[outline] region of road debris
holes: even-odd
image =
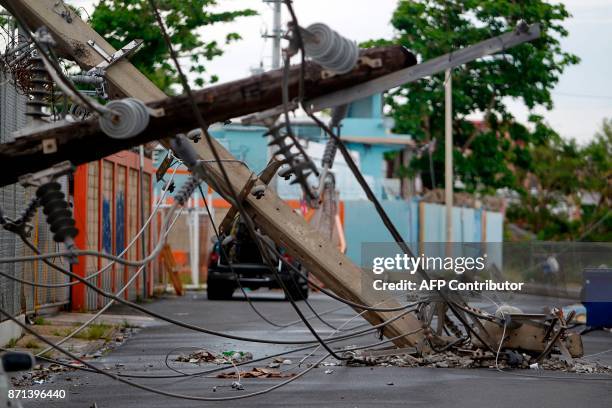
[[[175,361],[180,362],[186,362],[190,363],[199,364],[205,362],[213,362],[219,357],[206,350],[199,350],[187,355],[181,355],[176,358]]]
[[[215,354],[205,349],[201,349],[186,355],[180,355],[173,361],[181,362],[185,362],[194,364],[213,363],[218,365],[225,364],[239,363],[249,361],[253,359],[253,355],[249,352],[235,351],[232,350],[223,352],[220,354]]]
[[[19,376],[11,376],[11,382],[14,387],[28,387],[37,384],[39,385],[50,381],[53,375],[61,372],[70,371],[74,369],[57,364],[52,364],[45,366],[38,364],[30,371],[23,373],[19,373]]]
[[[346,363],[350,366],[389,366],[412,367],[449,368],[496,368],[496,353],[479,350],[467,350],[449,351],[421,356],[413,355],[402,349],[389,349],[382,353],[378,349],[376,355],[372,355],[368,350],[344,353],[353,358]],[[607,366],[599,363],[577,359],[564,360],[555,355],[540,362],[533,362],[536,358],[528,354],[502,350],[497,358],[497,366],[501,369],[509,368],[530,369],[535,369],[581,373],[593,373],[608,374],[612,373],[612,366]]]
[[[248,371],[240,371],[240,378],[287,378],[295,376],[295,373],[280,372],[280,371],[272,369],[259,367],[255,367]],[[232,378],[238,378],[238,374],[236,370],[232,371],[217,374],[217,378],[231,379]]]
[[[230,360],[235,363],[239,363],[252,360],[253,359],[253,355],[249,352],[237,351],[229,350],[231,351],[226,351],[222,352],[222,356]]]

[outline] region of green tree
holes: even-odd
[[[454,148],[455,174],[465,185],[468,191],[492,191],[502,187],[521,188],[515,172],[516,167],[529,169],[533,163],[530,146],[541,144],[554,134],[538,115],[530,115],[528,126],[517,122],[507,107],[508,98],[520,99],[531,110],[536,107],[551,109],[553,105],[550,92],[566,67],[579,62],[578,57],[562,50],[558,39],[568,34],[561,23],[570,16],[562,4],[550,4],[541,0],[401,0],[390,21],[398,34],[391,42],[403,44],[422,60],[430,59],[514,29],[521,20],[531,23],[540,22],[542,29],[541,38],[506,50],[498,54],[469,63],[453,70]],[[408,134],[425,143],[435,140],[437,145],[433,155],[434,178],[430,173],[429,155],[425,154],[414,159],[411,164],[412,170],[421,172],[425,186],[432,187],[433,178],[437,187],[444,184],[444,75],[435,75],[388,92],[387,101],[395,121],[395,132]],[[483,123],[475,123],[467,118],[478,113],[484,118]],[[376,45],[390,41],[378,40],[365,45]]]
[[[530,152],[533,162],[529,169],[518,168],[515,176],[523,182],[519,203],[511,206],[507,213],[507,219],[520,224],[535,233],[538,238],[547,240],[572,238],[578,231],[578,223],[571,223],[573,207],[579,206],[579,194],[581,190],[581,181],[577,176],[584,162],[580,149],[574,141],[566,141],[557,135],[553,135],[543,143],[533,147]]]
[[[555,135],[539,145],[532,148],[533,164],[529,170],[519,169],[516,176],[526,184],[518,202],[510,206],[506,214],[508,219],[535,233],[539,239],[554,240],[612,241],[612,120],[604,120],[602,128],[588,144],[579,147],[574,140],[567,141]]]
[[[138,53],[132,58],[132,62],[159,87],[164,91],[172,93],[172,85],[179,83],[175,69],[169,60],[170,56],[160,30],[147,0],[101,0],[96,6],[91,18],[90,25],[116,48],[120,48],[131,40],[140,38],[144,40],[144,50]],[[217,41],[203,41],[197,30],[203,27],[219,23],[231,22],[240,17],[256,15],[255,11],[248,9],[234,11],[216,12],[212,10],[218,3],[214,0],[157,0],[157,6],[161,11],[174,47],[181,57],[181,62],[189,63],[192,76],[196,85],[201,86],[208,82],[214,82],[219,79],[214,75],[207,75],[204,63],[224,53]],[[225,44],[241,39],[238,33],[233,32],[226,35]]]
[[[601,131],[596,134],[594,138],[583,150],[583,166],[579,174],[582,182],[581,201],[581,220],[580,239],[587,241],[612,241],[612,119],[604,119]],[[587,204],[585,198],[588,193],[590,199]]]

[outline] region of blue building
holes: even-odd
[[[407,165],[415,145],[411,137],[392,133],[392,121],[383,115],[383,97],[379,94],[352,103],[342,124],[341,136],[375,194],[382,202],[391,219],[395,222],[406,241],[418,246],[419,242],[445,242],[445,222],[443,209],[440,205],[419,202],[412,180],[396,178],[394,172],[400,164]],[[365,242],[388,242],[393,240],[378,217],[372,204],[368,202],[361,188],[338,152],[333,169],[340,198],[344,205],[344,224],[348,256],[359,264],[361,260],[361,244]],[[265,137],[266,127],[233,123],[226,125],[213,125],[209,132],[238,159],[243,161],[255,172],[262,171],[272,154]],[[500,213],[489,212],[481,209],[455,208],[453,224],[455,242],[502,242],[503,218]],[[327,139],[317,125],[308,118],[296,118],[292,125],[295,134],[302,140],[305,149],[316,164],[320,162]],[[303,194],[298,185],[293,185],[281,178],[276,178],[276,191],[285,200],[300,200]],[[178,176],[177,186],[181,184],[181,176]],[[162,159],[157,157],[156,162]]]

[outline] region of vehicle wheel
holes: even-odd
[[[207,286],[207,298],[210,300],[228,300],[232,298],[233,293],[235,289],[233,285],[225,283],[221,283],[212,281],[208,281]]]
[[[294,273],[292,280],[291,278],[287,284],[287,287],[291,296],[295,301],[304,300],[308,299],[309,293],[308,284],[306,280],[302,277]],[[287,300],[289,298],[286,296]]]

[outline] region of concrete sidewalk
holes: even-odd
[[[150,326],[161,323],[153,318],[145,315],[125,314],[110,314],[104,313],[94,321],[94,323],[110,325],[122,325],[141,328]],[[93,317],[95,313],[83,313],[61,312],[56,315],[44,317],[45,321],[55,325],[74,325],[77,323],[83,323]]]

